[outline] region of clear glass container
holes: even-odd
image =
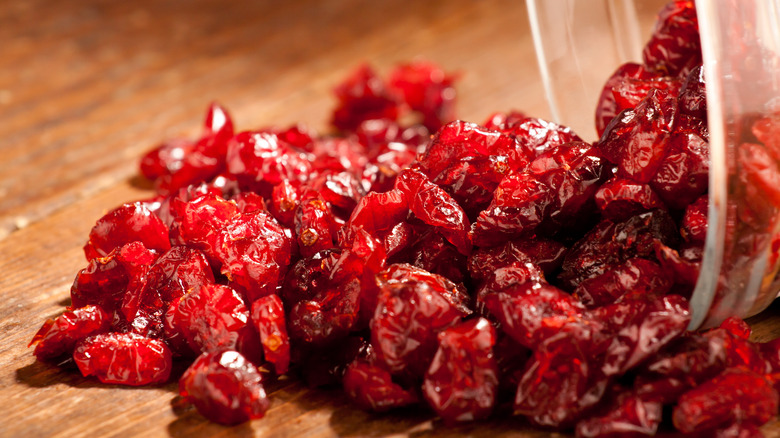
[[[700,273],[691,299],[692,313],[691,329],[714,326],[729,316],[747,317],[764,310],[780,291],[780,152],[780,0],[695,0],[703,54],[706,86],[710,157],[708,230]],[[594,114],[599,94],[605,82],[621,63],[641,60],[641,50],[651,33],[656,14],[668,1],[596,0],[527,0],[536,51],[551,111],[557,122],[570,126],[586,140],[596,140]]]

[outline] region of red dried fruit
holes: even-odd
[[[89,336],[105,332],[109,330],[111,322],[110,316],[97,306],[89,305],[66,311],[55,319],[47,319],[33,338],[28,346],[35,345],[34,354],[40,360],[52,359],[62,355],[72,353],[77,342]]]
[[[634,257],[651,258],[655,255],[655,242],[660,241],[670,246],[675,245],[679,240],[676,224],[664,210],[653,210],[616,223],[606,220],[600,222],[580,240],[574,244],[567,254],[562,265],[562,271],[558,278],[565,289],[574,290],[582,281],[602,274],[612,266]]]
[[[143,287],[139,290],[129,291],[124,297],[121,309],[126,319],[132,323],[134,332],[150,337],[161,337],[163,333],[163,314],[172,301],[190,291],[199,289],[206,284],[211,284],[215,282],[213,273],[204,254],[197,250],[181,246],[175,246],[162,255],[149,267]]]
[[[371,342],[376,352],[379,362],[394,374],[404,372],[416,376],[422,376],[426,370],[435,353],[437,333],[458,323],[462,318],[470,313],[466,304],[468,299],[465,290],[444,278],[408,265],[394,264],[377,276],[380,292],[374,317],[371,321]]]
[[[286,179],[295,186],[307,181],[312,172],[312,164],[305,152],[283,141],[274,133],[267,131],[246,131],[237,134],[228,145],[226,160],[228,172],[236,177],[242,189],[254,191],[268,198],[274,186]]]
[[[504,242],[508,239],[531,235],[549,215],[554,196],[552,188],[531,175],[523,173],[514,173],[503,179],[494,192],[491,204],[479,214],[473,228],[473,243],[478,246],[494,246]]]
[[[561,428],[573,426],[584,414],[601,400],[607,388],[608,379],[601,375],[600,368],[592,363],[592,353],[582,349],[581,342],[568,333],[564,333],[550,337],[534,349],[534,354],[527,363],[517,389],[514,405],[514,412],[525,416],[538,425]]]
[[[618,395],[615,404],[603,415],[589,418],[576,423],[576,438],[613,438],[629,436],[655,436],[662,419],[662,403],[644,400],[640,397],[630,393],[623,393]]]
[[[701,47],[699,38],[698,23],[694,1],[675,0],[670,2],[659,12],[657,21],[651,38],[644,47],[643,54],[644,65],[654,72],[671,76],[683,76],[702,63]]]
[[[347,367],[343,377],[343,386],[346,394],[359,408],[376,412],[384,412],[399,407],[407,406],[417,402],[418,398],[415,392],[405,389],[393,381],[390,373],[378,366],[357,358]]]
[[[334,109],[331,123],[338,129],[344,131],[354,131],[363,121],[371,119],[389,119],[394,120],[398,117],[399,111],[398,106],[399,102],[397,97],[389,92],[384,81],[378,77],[368,65],[364,64],[352,72],[348,78],[333,90],[338,100],[338,106]]]
[[[290,347],[286,324],[286,320],[282,303],[279,297],[275,295],[270,295],[259,299],[252,304],[251,311],[251,321],[258,332],[263,349],[264,359],[272,364],[277,375],[285,374],[288,369],[290,358]]]
[[[572,296],[549,284],[528,281],[524,283],[514,284],[507,288],[487,293],[484,297],[485,306],[500,323],[501,329],[519,344],[534,350],[546,340],[557,334],[569,334],[578,338],[590,338],[591,331],[599,327],[593,326],[587,321],[585,308]]]
[[[687,242],[703,244],[706,237],[708,226],[708,218],[709,196],[702,196],[691,204],[687,206],[681,222],[681,234],[683,238]]]
[[[491,413],[495,404],[498,390],[498,369],[493,350],[496,340],[496,332],[490,322],[483,318],[477,318],[446,329],[438,334],[439,347],[427,371],[422,388],[425,398],[429,404],[446,423],[471,421],[488,417]]]
[[[165,142],[147,153],[142,159],[140,166],[141,173],[147,178],[154,181],[158,193],[169,194],[189,185],[211,180],[224,171],[227,143],[233,135],[233,124],[225,108],[216,103],[212,103],[209,107],[204,122],[204,132],[197,141],[191,141],[178,139]]]
[[[503,178],[511,172],[525,169],[531,157],[528,152],[524,151],[514,137],[497,131],[490,130],[475,124],[456,120],[444,126],[436,133],[416,163],[421,171],[427,175],[430,181],[447,191],[472,219],[490,203],[493,192]]]
[[[649,260],[638,258],[632,258],[620,263],[616,264],[601,274],[582,281],[573,292],[574,296],[585,305],[589,307],[603,306],[614,302],[627,294],[645,295],[649,297],[661,297],[671,290],[672,283],[658,264]]]
[[[229,350],[212,353],[204,353],[195,360],[180,379],[179,386],[180,395],[193,404],[200,414],[211,420],[222,424],[231,425],[263,417],[269,406],[261,376],[256,367],[238,352]]]
[[[459,204],[442,189],[428,180],[425,174],[413,169],[407,169],[400,174],[396,181],[396,188],[402,192],[408,203],[408,207],[415,217],[424,223],[434,227],[456,247],[461,254],[468,255],[471,251],[471,242],[468,236],[468,231],[470,226],[469,221]]]
[[[300,201],[296,210],[294,220],[294,226],[298,247],[302,256],[309,257],[320,251],[334,247],[334,237],[337,227],[333,214],[330,207],[318,193],[311,192],[304,195]]]
[[[228,286],[212,284],[207,284],[197,289],[189,292],[180,299],[171,324],[183,334],[188,344],[193,351],[200,352],[208,352],[237,349],[240,336],[248,336],[242,332],[251,331],[248,323],[250,316],[249,311],[240,295],[234,290]]]
[[[633,108],[635,105],[628,107],[619,106],[616,96],[615,90],[625,83],[633,84],[631,96],[636,96],[641,93],[643,98],[652,87],[653,83],[652,80],[656,75],[648,71],[641,65],[634,63],[626,63],[619,66],[606,82],[600,94],[598,103],[596,108],[595,119],[596,130],[598,135],[602,136],[607,125],[619,114],[624,110]]]
[[[543,271],[545,276],[552,275],[560,266],[567,250],[566,246],[559,242],[553,240],[541,238],[521,239],[509,241],[500,246],[485,248],[476,248],[468,258],[468,271],[472,280],[479,281],[486,279],[499,268],[507,266],[516,262],[531,262]]]
[[[130,204],[125,204],[111,211],[99,219],[90,232],[89,240],[83,248],[88,261],[98,257],[105,257],[116,248],[132,242],[138,241],[144,244],[149,249],[160,251],[167,251],[170,247],[168,232],[168,227],[142,203],[138,202]]]
[[[442,125],[455,119],[454,113],[456,93],[453,84],[456,78],[447,74],[438,66],[430,62],[422,61],[399,65],[390,73],[389,86],[398,92],[406,104],[413,110],[422,113],[422,123],[432,132],[438,130]]]
[[[505,291],[513,291],[518,287],[528,282],[536,284],[545,282],[544,275],[539,267],[529,261],[517,261],[505,266],[497,269],[490,274],[476,292],[475,309],[483,316],[492,317],[485,304],[487,297]]]
[[[604,218],[614,221],[620,221],[641,213],[655,209],[666,209],[665,205],[648,184],[637,183],[629,179],[615,177],[604,183],[595,194],[595,202]]]
[[[172,204],[174,217],[171,227],[171,240],[176,243],[198,249],[205,253],[216,269],[221,267],[217,252],[219,244],[218,240],[221,232],[234,217],[239,214],[238,207],[235,203],[224,199],[218,195],[209,193],[197,197],[185,203]]]
[[[680,131],[673,134],[669,139],[668,154],[661,162],[660,166],[650,182],[652,188],[670,208],[683,209],[707,191],[709,179],[709,145],[699,134],[689,131]]]
[[[163,341],[146,338],[133,333],[102,333],[83,339],[77,345],[73,353],[73,358],[83,376],[95,375],[102,383],[138,386],[165,383],[169,377],[172,365],[172,358],[170,350]]]
[[[114,314],[120,307],[128,291],[137,294],[144,285],[149,267],[156,259],[156,255],[145,247],[141,242],[132,242],[115,249],[105,257],[100,257],[90,260],[88,266],[80,271],[76,277],[70,291],[72,307],[77,308],[88,305],[96,305],[110,314]],[[113,324],[118,323],[119,315],[115,315]]]
[[[291,259],[291,239],[275,219],[265,212],[256,212],[236,215],[219,233],[217,238],[216,255],[222,267],[220,271],[230,279],[231,285],[240,288],[250,303],[260,297],[275,293],[277,287],[281,284]]]
[[[672,418],[676,428],[684,433],[702,433],[721,427],[726,427],[735,422],[759,425],[766,423],[778,414],[778,394],[767,379],[761,375],[744,369],[732,368],[725,371],[711,380],[683,394],[674,410]]]

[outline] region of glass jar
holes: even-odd
[[[707,110],[710,158],[708,228],[699,276],[691,298],[692,318],[690,329],[713,326],[730,316],[749,317],[766,308],[780,291],[780,112],[780,2],[773,0],[696,0],[696,4],[706,81]],[[526,0],[539,63],[551,112],[556,121],[571,127],[587,140],[596,140],[594,113],[600,92],[613,71],[624,62],[639,61],[643,43],[650,37],[655,16],[647,10],[659,11],[668,1],[594,0]]]

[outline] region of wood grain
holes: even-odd
[[[176,397],[176,385],[136,389],[102,385],[80,377],[74,370],[36,362],[26,346],[41,322],[62,312],[75,273],[85,265],[81,248],[94,221],[119,203],[151,195],[134,181],[139,155],[165,137],[196,134],[208,102],[217,99],[231,110],[239,129],[303,122],[325,131],[332,104],[331,89],[356,64],[368,61],[383,73],[396,62],[422,57],[462,73],[459,85],[459,115],[466,120],[483,121],[492,111],[518,109],[547,118],[523,2],[512,0],[458,0],[427,2],[336,0],[327,1],[141,1],[75,0],[56,2],[32,0],[23,2],[3,1],[0,13],[0,294],[0,437],[87,436],[272,436],[277,437],[448,436],[550,436],[513,418],[448,429],[425,412],[406,411],[382,417],[353,409],[338,391],[311,390],[292,378],[270,384],[272,406],[265,419],[229,429],[210,423]],[[780,335],[779,309],[775,306],[755,320],[756,336],[766,340]],[[768,436],[776,436],[780,428],[775,423],[764,428]]]

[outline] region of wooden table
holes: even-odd
[[[310,390],[294,379],[277,382],[270,388],[272,405],[265,419],[232,428],[211,424],[176,397],[177,384],[138,389],[102,385],[75,372],[36,362],[26,345],[44,319],[58,315],[69,302],[69,288],[77,271],[86,265],[81,248],[94,221],[111,207],[151,194],[136,178],[138,156],[164,138],[197,133],[207,104],[216,99],[229,108],[239,129],[304,122],[323,131],[334,103],[330,89],[361,61],[370,62],[382,74],[397,62],[423,57],[462,74],[459,84],[459,117],[480,122],[494,110],[521,109],[541,117],[548,117],[522,1],[506,0],[420,2],[340,0],[336,1],[141,1],[79,0],[52,2],[32,0],[19,2],[4,1],[0,10],[0,298],[0,437],[75,436],[383,436],[548,436],[513,418],[447,429],[427,414],[412,411],[380,416],[353,409],[338,391]],[[780,335],[776,306],[755,321],[757,339],[768,339]],[[780,428],[775,422],[765,428],[768,435],[777,435]]]

